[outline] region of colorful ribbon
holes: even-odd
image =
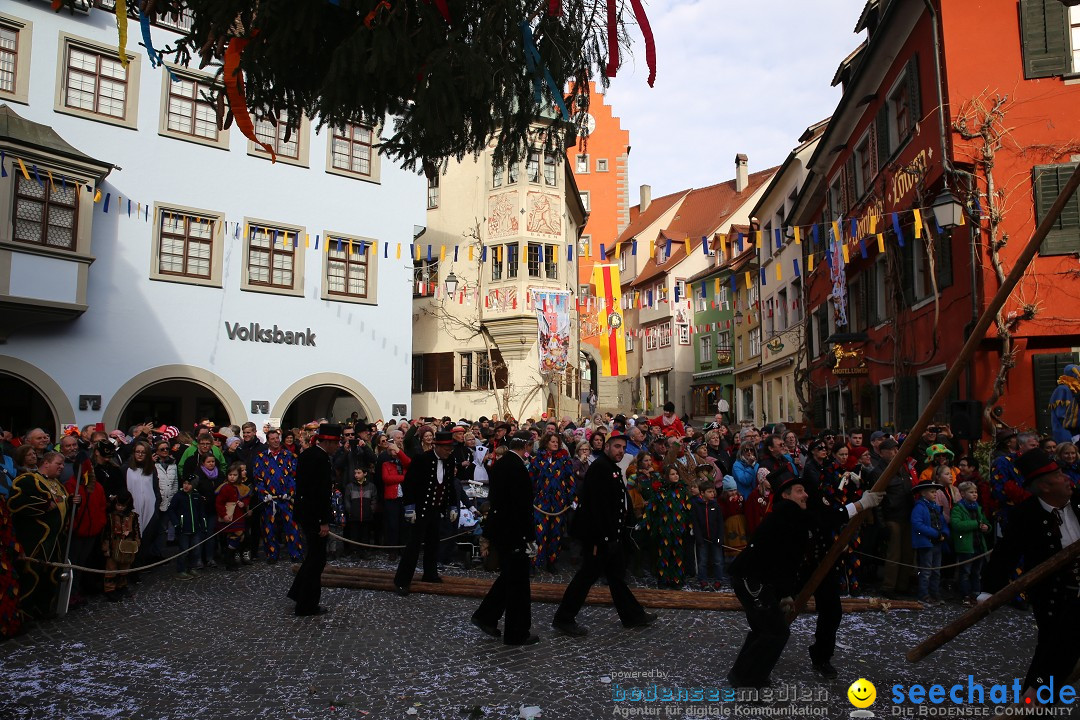
[[[240,68],[240,59],[246,45],[250,42],[250,38],[239,38],[235,37],[230,39],[225,52],[223,75],[223,80],[230,108],[237,126],[245,137],[261,147],[270,154],[272,162],[276,162],[276,154],[271,146],[259,140],[254,131],[254,126],[247,108],[243,87],[243,80]]]
[[[126,69],[129,63],[126,53],[127,35],[127,9],[126,0],[115,0],[115,13],[118,32],[118,55],[121,65]]]

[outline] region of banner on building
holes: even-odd
[[[532,290],[531,295],[533,306],[537,314],[539,343],[539,369],[543,373],[565,372],[568,363],[570,348],[570,324],[569,311],[570,297],[568,292]]]
[[[598,318],[602,376],[609,377],[627,375],[624,320],[621,311],[621,292],[618,266],[611,264],[594,264],[592,281],[599,304]]]
[[[845,260],[843,251],[844,245],[842,239],[838,237],[832,237],[829,246],[829,255],[830,277],[832,284],[832,291],[830,296],[833,304],[834,320],[835,327],[842,328],[848,325],[846,310],[847,293]]]

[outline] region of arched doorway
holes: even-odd
[[[158,424],[174,425],[183,430],[190,430],[199,419],[207,417],[219,426],[230,424],[230,416],[224,404],[215,392],[197,382],[181,379],[171,379],[151,384],[134,395],[127,403],[119,417],[118,428],[125,430],[135,424],[149,421]]]
[[[382,418],[380,405],[366,387],[353,378],[343,374],[326,372],[311,375],[297,381],[284,391],[274,404],[270,412],[270,418],[280,418],[280,427],[298,427],[303,423],[322,418],[337,422],[344,422],[356,411],[358,418],[373,422]]]
[[[281,426],[287,428],[301,427],[305,423],[324,418],[331,422],[344,423],[356,412],[358,420],[370,420],[364,407],[356,397],[346,390],[332,386],[321,386],[306,390],[291,402],[281,418]]]
[[[54,439],[60,436],[60,427],[55,414],[47,398],[32,385],[21,378],[14,375],[0,373],[0,427],[11,431],[15,436],[19,436],[34,428],[40,427]]]

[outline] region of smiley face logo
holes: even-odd
[[[847,695],[849,700],[853,706],[860,709],[864,709],[872,705],[876,698],[876,689],[874,685],[864,678],[860,678],[849,687]]]

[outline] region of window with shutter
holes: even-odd
[[[1020,0],[1020,9],[1021,43],[1023,52],[1024,76],[1028,79],[1057,76],[1069,71],[1069,41],[1067,35],[1068,19],[1066,6],[1059,0]]]
[[[434,354],[439,358],[437,362],[438,368],[438,390],[443,391],[453,390],[455,387],[455,353],[451,352]]]
[[[876,163],[879,171],[885,166],[891,154],[889,123],[889,103],[885,102],[879,110],[875,121],[876,141]]]
[[[938,234],[935,246],[936,251],[935,262],[936,279],[937,285],[939,291],[952,285],[953,281],[952,240],[951,233],[943,232]]]
[[[1080,251],[1080,194],[1074,193],[1073,197],[1066,204],[1059,217],[1050,230],[1040,249],[1041,255],[1053,255],[1071,253]],[[1037,220],[1040,223],[1077,166],[1074,162],[1069,164],[1037,166],[1033,167],[1033,182]]]
[[[851,208],[855,205],[858,195],[856,184],[856,172],[855,157],[853,153],[845,163],[843,172],[844,174],[844,190],[845,194],[843,208],[845,214],[850,212]]]
[[[919,401],[918,392],[918,377],[899,377],[897,381],[896,403],[896,420],[897,428],[903,430],[910,429],[918,419],[919,412],[918,405]]]
[[[1051,430],[1048,406],[1050,397],[1056,387],[1058,377],[1064,373],[1065,365],[1080,362],[1077,358],[1078,353],[1045,353],[1032,356],[1034,383],[1034,400],[1038,432],[1050,434]]]
[[[812,403],[812,421],[815,428],[819,430],[825,429],[827,424],[826,413],[826,402],[824,392],[819,392],[814,395]]]
[[[508,370],[505,362],[499,350],[493,348],[492,353],[492,359],[495,366],[495,385],[497,389],[506,389],[508,382]]]
[[[919,78],[918,55],[916,54],[909,59],[905,73],[905,80],[908,86],[908,100],[910,104],[910,125],[908,132],[913,132],[916,125],[922,121],[921,87]]]

